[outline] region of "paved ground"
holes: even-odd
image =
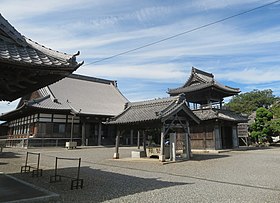
[[[27,149],[7,148],[0,156],[0,171],[48,190],[52,192],[60,194],[60,198],[61,202],[247,202],[280,202],[280,180],[279,176],[280,162],[280,147],[273,148],[243,151],[234,151],[218,154],[195,154],[192,160],[183,162],[162,164],[155,160],[142,161],[129,159],[131,151],[136,148],[130,147],[120,148],[120,160],[111,160],[115,148],[97,147],[87,147],[79,149],[73,150],[68,150],[61,148],[38,148],[28,149],[28,151],[35,152],[41,152],[41,165],[43,169],[43,176],[38,178],[32,178],[30,174],[19,174],[20,167],[24,162]],[[84,180],[84,188],[77,190],[70,190],[70,180],[64,180],[58,183],[49,183],[49,179],[54,173],[55,156],[64,157],[71,157],[82,158],[81,176]],[[62,168],[60,173],[71,175],[75,175],[77,162],[64,160],[57,165]]]

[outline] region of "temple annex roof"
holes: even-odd
[[[59,80],[70,74],[83,64],[76,61],[76,57],[79,53],[71,55],[53,50],[42,45],[22,35],[0,14],[0,69],[1,73],[0,78],[0,101],[5,100],[12,101],[22,96]]]
[[[211,120],[216,119],[229,121],[236,122],[246,122],[248,121],[248,117],[247,116],[243,116],[239,114],[229,110],[220,109],[210,108],[208,109],[203,109],[193,110],[193,112],[199,119],[203,121],[207,120]]]
[[[34,92],[27,97],[22,98],[16,110],[3,114],[0,118],[1,120],[5,120],[15,116],[19,113],[28,113],[36,111],[40,112],[49,110],[54,111],[65,111],[85,115],[92,115],[113,116],[117,115],[123,111],[125,105],[128,100],[122,95],[116,85],[116,81],[107,80],[85,76],[72,74],[67,77],[53,84],[40,89]]]
[[[215,80],[214,76],[212,73],[208,73],[193,67],[192,68],[191,75],[184,85],[178,88],[168,90],[168,94],[170,94],[170,96],[174,96],[183,93],[185,93],[187,100],[187,101],[195,103],[204,104],[206,104],[210,102],[217,102],[221,100],[225,97],[226,97],[238,94],[240,92],[239,88],[234,88],[227,86],[224,85]]]
[[[146,101],[127,103],[126,109],[120,114],[110,120],[107,124],[128,124],[148,122],[159,121],[163,121],[169,117],[181,111],[183,111],[186,116],[190,119],[195,121],[195,122],[199,123],[199,120],[197,116],[193,114],[193,113],[188,107],[185,102],[185,98],[180,95],[178,96],[166,98],[150,100]]]

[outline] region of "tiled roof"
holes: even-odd
[[[177,97],[171,97],[162,99],[158,99],[146,101],[129,103],[127,104],[127,108],[120,114],[107,123],[108,124],[118,124],[137,123],[151,121],[160,120],[164,119],[178,111],[182,109],[186,112],[191,119],[197,121],[195,122],[199,122],[199,120],[192,112],[187,106],[185,102],[185,99],[180,96],[175,96]]]
[[[214,79],[214,75],[192,67],[192,71],[191,75],[184,85],[181,87],[167,90],[170,95],[176,95],[182,93],[187,93],[196,91],[210,87],[214,87],[222,90],[229,93],[230,95],[233,94],[233,95],[238,93],[240,92],[239,88],[234,88],[226,86],[220,83]]]
[[[34,66],[61,67],[74,67],[73,71],[80,65],[76,62],[75,55],[71,55],[53,50],[37,43],[21,35],[15,28],[10,25],[8,21],[4,19],[0,13],[0,61],[9,63],[22,64],[29,64]]]
[[[239,122],[247,122],[248,118],[232,111],[220,109],[216,109],[212,108],[214,109],[204,109],[194,110],[193,113],[201,120],[209,120],[216,119],[232,121]]]
[[[82,114],[88,114],[101,115],[114,116],[118,114],[123,111],[125,103],[128,101],[120,92],[116,86],[116,82],[114,81],[84,76],[78,75],[71,75],[63,79],[62,80],[47,87],[40,89],[39,92],[43,97],[50,96],[41,102],[32,104],[32,106],[37,108],[60,109],[71,109]]]
[[[53,50],[37,43],[29,39],[22,35],[0,14],[0,60],[2,75],[0,75],[0,100],[7,100],[11,101],[26,94],[45,86],[53,83],[61,79],[70,74],[83,64],[76,61],[76,57],[79,53],[71,55]]]
[[[107,80],[96,78],[78,75],[73,74],[53,84],[38,90],[40,97],[38,98],[27,101],[21,101],[22,105],[18,109],[29,108],[40,110],[40,109],[45,110],[64,110],[73,111],[76,113],[87,115],[115,116],[122,112],[126,103],[129,101],[121,94],[116,85],[116,81]],[[10,112],[1,116],[4,121]],[[17,110],[17,109],[13,111],[12,110],[13,116]]]

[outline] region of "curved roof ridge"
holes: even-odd
[[[178,100],[175,100],[169,104],[166,108],[159,112],[158,113],[162,116],[163,116],[167,114],[176,108],[182,107],[181,106],[185,103],[183,102],[178,102]],[[180,104],[178,105],[173,105],[175,104]]]
[[[53,57],[58,58],[58,57],[64,60],[69,60],[72,56],[72,55],[57,51],[40,44],[39,43],[32,40],[31,39],[24,36],[23,36],[26,41],[30,47],[31,46],[33,48],[38,50],[44,53]]]
[[[192,73],[194,73],[195,75],[195,73],[204,75],[209,77],[214,78],[214,75],[211,73],[203,71],[194,67],[192,67]]]
[[[171,101],[178,100],[176,99],[180,96],[175,96],[173,97],[169,97],[156,99],[156,98],[154,99],[141,101],[135,102],[130,102],[129,101],[128,106],[132,106],[134,107],[138,106],[151,105],[159,104],[169,102],[173,102]]]
[[[240,90],[239,88],[235,88],[228,86],[224,85],[216,80],[215,79],[213,74],[211,73],[206,72],[196,68],[192,67],[191,75],[190,76],[183,86],[177,88],[169,89],[168,90],[168,94],[173,95],[174,95],[185,92],[193,92],[197,91],[201,89],[207,88],[211,86],[221,89],[222,91],[226,91],[229,94],[237,94],[241,91]]]
[[[29,106],[34,104],[39,103],[51,97],[49,96],[51,95],[48,95],[38,98],[27,101],[24,102],[25,105]]]
[[[6,35],[12,39],[17,43],[22,46],[27,46],[27,44],[23,36],[8,22],[1,14],[0,12],[0,30],[6,34]]]
[[[80,55],[80,51],[79,51],[75,54],[69,54],[54,50],[38,43],[24,36],[23,36],[26,41],[27,44],[31,47],[45,54],[54,58],[64,60],[68,62],[73,65],[77,65],[78,63],[77,61],[76,63],[76,56]],[[83,64],[84,63],[83,61],[78,64],[80,65],[79,66]]]
[[[214,83],[215,84],[219,87],[228,88],[226,89],[231,89],[233,91],[237,91],[239,93],[240,92],[240,88],[236,88],[225,85],[224,85],[221,83],[215,80]]]

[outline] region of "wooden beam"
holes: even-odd
[[[146,148],[146,135],[144,130],[142,131],[143,133],[143,148],[145,157],[147,157]]]
[[[132,128],[131,130],[130,133],[130,144],[132,147],[133,143],[133,136],[134,132]]]
[[[119,159],[119,144],[120,136],[120,132],[121,131],[117,130],[116,142],[115,147],[115,152],[113,158],[114,159]]]
[[[102,138],[101,133],[102,135],[102,123],[100,120],[98,128],[98,146],[102,145],[101,144]]]
[[[138,129],[137,136],[137,148],[140,149],[140,131]]]
[[[86,125],[84,121],[82,124],[82,139],[81,137],[82,141],[81,139],[81,145],[84,146],[86,145],[86,141],[85,143],[86,138],[85,137],[86,131],[85,127],[86,129]]]
[[[160,150],[159,161],[164,162],[165,161],[164,146],[165,148],[164,143],[165,145],[164,141],[165,133],[165,129],[164,124],[161,131],[161,146]]]

